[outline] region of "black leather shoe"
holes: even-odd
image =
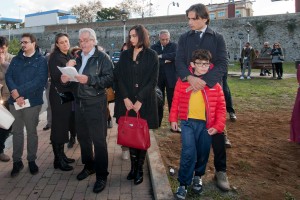
[[[31,161],[28,163],[29,167],[30,173],[33,175],[37,174],[39,171],[39,169],[35,162],[36,161]]]
[[[98,179],[97,179],[94,186],[93,191],[94,193],[98,193],[104,190],[104,189],[106,185],[106,181],[108,180]]]
[[[48,124],[42,129],[45,131],[50,129],[51,128]]]
[[[13,168],[11,172],[11,177],[14,177],[18,175],[20,171],[24,168],[23,162],[21,161],[17,161],[19,162],[14,162],[13,164]]]
[[[95,172],[95,170],[93,169],[89,169],[85,168],[77,175],[77,179],[80,180],[82,180],[86,178],[90,175],[94,174]]]

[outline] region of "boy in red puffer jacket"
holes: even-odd
[[[180,165],[178,179],[180,186],[178,187],[176,195],[178,199],[185,199],[187,191],[187,186],[192,183],[192,190],[199,195],[202,191],[202,181],[201,176],[205,175],[205,170],[209,155],[211,143],[211,136],[223,132],[225,126],[226,116],[226,108],[224,96],[222,88],[218,83],[212,88],[205,86],[204,90],[196,92],[188,91],[187,89],[191,85],[187,82],[183,82],[179,78],[175,87],[173,100],[169,118],[172,129],[176,131],[178,128],[178,116],[181,121],[181,133],[182,147]],[[197,50],[193,52],[192,61],[189,67],[189,69],[195,76],[200,77],[208,72],[213,66],[210,62],[212,57],[210,52],[206,50]]]

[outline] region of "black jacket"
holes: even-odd
[[[175,59],[176,55],[177,45],[176,43],[170,42],[165,46],[163,50],[162,49],[161,43],[158,41],[157,43],[151,46],[151,50],[152,49],[156,51],[158,55],[162,55],[162,58],[159,58],[159,62],[160,66],[159,70],[159,74],[160,76],[163,72],[165,74],[169,88],[175,88],[175,85],[177,80],[175,64]],[[167,60],[172,61],[168,63],[166,63],[164,62]]]
[[[56,49],[50,54],[48,64],[51,81],[50,89],[49,93],[49,97],[51,108],[52,117],[51,130],[50,140],[54,143],[61,144],[68,142],[69,138],[68,134],[69,130],[69,126],[71,118],[72,106],[72,102],[61,104],[61,100],[57,92],[68,92],[72,91],[71,84],[62,84],[61,79],[61,73],[57,66],[61,67],[65,67],[67,62],[73,57],[69,54],[71,53],[65,54],[60,51],[61,50]]]
[[[157,86],[158,74],[158,67],[159,69],[158,58],[156,52],[151,49],[147,48],[141,51],[138,55],[135,62],[133,59],[133,49],[131,48],[122,52],[118,63],[115,69],[115,73],[118,86],[118,90],[116,91],[115,108],[115,116],[118,122],[119,117],[126,115],[126,108],[124,102],[124,98],[128,98],[132,101],[133,105],[137,100],[141,102],[142,106],[140,110],[140,116],[148,121],[149,129],[158,128],[158,112],[157,99],[155,89],[156,84]],[[128,115],[136,116],[135,112],[131,111]]]
[[[97,46],[95,46],[95,51],[94,55],[89,58],[85,67],[82,73],[83,74],[88,76],[88,80],[87,84],[81,84],[77,83],[74,94],[77,100],[78,99],[93,99],[98,96],[101,95],[105,94],[105,88],[111,87],[113,83],[113,64],[111,60],[107,54],[97,49]],[[82,63],[81,50],[79,53],[78,51],[78,56],[76,59],[76,68],[78,72],[80,68]]]
[[[214,65],[213,69],[203,76],[203,79],[209,87],[213,87],[216,83],[221,82],[223,75],[227,73],[228,58],[225,41],[222,35],[212,30],[211,28],[207,27],[207,28],[201,39],[194,31],[189,31],[181,35],[179,39],[175,62],[178,77],[179,76],[183,81],[188,75],[192,73],[187,69],[191,61],[193,51],[198,49],[202,49],[209,50],[212,55],[212,61],[211,61]]]

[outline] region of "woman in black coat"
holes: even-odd
[[[158,128],[158,120],[157,99],[155,89],[158,79],[159,62],[156,52],[149,48],[150,45],[148,31],[141,25],[135,25],[130,29],[128,39],[127,38],[128,49],[122,52],[118,63],[115,69],[116,80],[118,85],[118,91],[116,94],[115,107],[115,115],[118,122],[119,117],[125,115],[128,109],[130,116],[135,116],[138,111],[140,114],[141,118],[146,119],[150,129]],[[147,151],[138,149],[130,148],[131,170],[127,177],[128,181],[134,179],[134,184],[140,184],[143,180],[143,166],[146,154]]]
[[[51,84],[50,88],[49,97],[52,113],[52,119],[51,134],[50,138],[52,145],[55,158],[54,161],[54,169],[58,168],[64,171],[69,171],[74,168],[67,163],[72,163],[76,161],[73,159],[67,158],[64,152],[64,144],[69,141],[68,136],[69,126],[71,118],[72,108],[72,102],[69,102],[62,104],[59,96],[57,92],[61,93],[71,91],[71,88],[64,84],[60,81],[61,73],[57,66],[61,67],[65,67],[67,62],[73,58],[69,52],[70,47],[69,40],[69,36],[64,33],[58,33],[55,38],[55,49],[51,54],[48,62],[50,75],[51,79]]]

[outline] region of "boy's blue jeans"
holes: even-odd
[[[194,172],[201,176],[205,174],[206,165],[208,161],[210,151],[211,141],[211,137],[208,133],[206,126],[206,122],[202,120],[190,119],[186,120],[181,120],[181,127],[182,133],[181,131],[182,148],[181,155],[179,172],[178,179],[181,185],[189,185],[191,184]]]

